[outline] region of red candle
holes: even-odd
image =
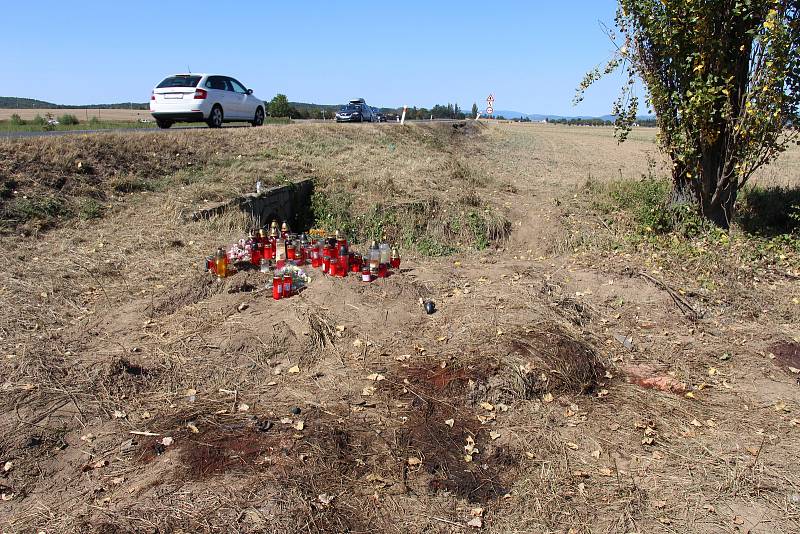
[[[361,259],[359,255],[355,253],[350,253],[350,270],[355,273],[359,273],[361,269]]]
[[[273,278],[273,299],[278,300],[282,298],[282,291],[283,287],[281,275],[276,273]]]
[[[386,263],[380,263],[378,269],[378,277],[381,278],[385,278],[387,275],[388,267]]]
[[[283,276],[283,297],[287,297],[292,295],[292,277],[290,273],[286,272]]]
[[[256,266],[260,266],[260,261],[262,257],[261,248],[257,241],[253,241],[251,245],[251,263]]]
[[[325,274],[329,272],[331,263],[331,259],[329,255],[327,255],[327,254],[323,256],[322,265],[322,270],[323,274]]]
[[[371,280],[371,275],[369,266],[365,264],[364,266],[363,264],[361,271],[362,277],[362,281],[365,282],[370,282]]]
[[[349,270],[349,254],[340,254],[338,262],[337,274],[341,277],[346,277]]]
[[[287,247],[287,259],[290,260],[294,260],[296,255],[295,254],[295,249],[293,245],[289,244]]]

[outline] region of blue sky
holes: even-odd
[[[621,81],[619,77],[605,81],[591,90],[585,102],[576,108],[571,105],[574,89],[588,69],[608,58],[612,47],[599,25],[600,21],[612,26],[616,4],[613,0],[454,2],[445,1],[371,2],[355,1],[260,2],[247,0],[207,1],[50,1],[23,2],[8,0],[3,7],[3,28],[0,32],[0,66],[3,74],[0,95],[31,97],[64,104],[146,101],[153,86],[166,74],[187,70],[232,74],[267,100],[280,91],[294,101],[336,104],[361,95],[373,106],[415,105],[429,107],[436,103],[456,102],[468,109],[475,100],[482,109],[488,92],[496,94],[495,109],[568,115],[600,115],[608,113]]]

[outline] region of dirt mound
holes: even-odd
[[[226,280],[226,284],[220,283],[213,275],[206,273],[198,273],[183,284],[155,302],[148,310],[151,315],[158,317],[172,314],[179,310],[208,298],[217,293],[222,291],[227,287],[229,292],[241,291],[248,282],[242,277],[238,277],[233,282]]]
[[[563,393],[578,394],[591,394],[603,379],[606,370],[597,351],[588,343],[577,338],[556,324],[551,324],[541,328],[529,329],[517,335],[511,335],[504,344],[499,345],[487,361],[492,361],[493,371],[485,380],[476,382],[471,393],[473,401],[508,402],[541,398],[547,394],[554,395]]]

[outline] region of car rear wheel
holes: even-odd
[[[162,129],[166,129],[170,128],[173,124],[173,122],[169,120],[161,119],[156,119],[157,126]]]
[[[208,118],[206,122],[210,128],[218,128],[222,127],[224,117],[222,108],[218,105],[214,105]]]
[[[261,126],[264,124],[264,112],[263,108],[259,107],[258,107],[255,113],[254,120],[251,122],[252,126],[256,127]]]

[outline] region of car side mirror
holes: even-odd
[[[246,93],[247,95],[251,95],[253,94],[253,90],[251,89],[247,89]]]

